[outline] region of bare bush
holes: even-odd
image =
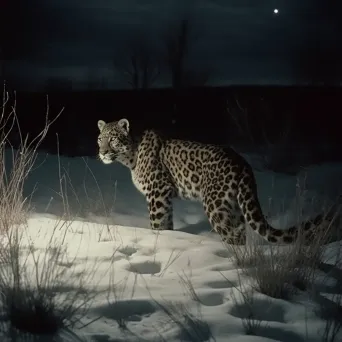
[[[35,137],[31,139],[27,136],[22,136],[18,119],[16,112],[16,99],[12,108],[8,109],[7,106],[9,102],[9,95],[4,88],[2,110],[0,120],[0,195],[1,199],[0,210],[0,233],[6,233],[13,224],[22,223],[29,209],[29,196],[24,199],[24,185],[27,178],[35,163],[37,156],[37,150],[43,141],[50,127],[53,123],[59,117],[60,113],[51,121],[49,121],[49,109],[48,104],[44,125],[41,131]],[[17,133],[19,144],[16,151],[11,145],[8,139],[14,129]]]
[[[54,226],[47,237],[47,245],[43,248],[36,248],[35,239],[30,235],[28,222],[30,211],[30,195],[24,196],[24,186],[29,174],[36,166],[37,150],[44,139],[50,127],[60,114],[50,121],[48,117],[49,109],[47,104],[46,118],[43,128],[35,137],[31,138],[22,135],[16,109],[16,101],[11,108],[6,108],[9,103],[9,94],[4,91],[2,110],[0,120],[0,194],[1,198],[0,207],[0,309],[2,320],[1,329],[5,334],[9,334],[13,337],[17,332],[35,335],[53,335],[59,332],[62,328],[73,327],[85,316],[95,292],[87,291],[84,286],[89,283],[89,277],[94,276],[96,265],[86,273],[81,273],[72,266],[74,260],[69,258],[65,244],[65,237],[69,230],[72,220],[67,209],[68,203],[67,195],[65,188],[68,178],[62,174],[60,168],[60,194],[64,199],[65,213],[58,219],[54,221]],[[11,145],[9,139],[10,134],[15,131],[19,138],[19,144],[15,150]]]
[[[2,266],[0,273],[0,287],[1,291],[0,308],[3,318],[2,330],[7,333],[14,329],[23,333],[29,333],[34,335],[57,334],[62,328],[75,327],[85,315],[96,293],[88,290],[85,286],[94,274],[93,270],[81,276],[76,277],[75,268],[71,266],[74,260],[69,258],[66,248],[62,240],[62,234],[57,233],[61,230],[68,229],[62,220],[56,222],[46,247],[40,251],[36,249],[33,241],[27,247],[27,237],[22,226],[13,229],[2,244],[0,259]]]
[[[332,220],[330,226],[325,230],[317,230],[317,234],[313,235],[309,245],[305,241],[300,231],[297,241],[292,245],[284,246],[271,244],[261,245],[254,242],[245,246],[235,245],[227,245],[234,258],[235,265],[240,268],[242,273],[252,278],[254,290],[274,298],[288,299],[299,290],[310,290],[315,280],[316,272],[322,261],[322,257],[325,247],[326,242],[335,227],[336,220]]]

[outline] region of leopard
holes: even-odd
[[[246,245],[246,226],[248,225],[253,231],[271,244],[293,244],[299,237],[299,232],[303,233],[305,244],[309,243],[317,233],[318,227],[328,227],[332,220],[332,216],[320,214],[313,219],[285,229],[278,229],[271,226],[263,213],[259,199],[256,179],[252,167],[243,156],[230,147],[224,147],[217,145],[186,140],[165,138],[152,129],[147,129],[139,136],[132,134],[128,118],[124,118],[107,123],[102,120],[98,120],[98,159],[107,165],[118,161],[130,170],[133,185],[145,196],[148,208],[150,225],[151,230],[173,230],[173,199],[177,197],[183,199],[201,202],[213,231],[217,232],[223,241],[229,244],[238,245]]]

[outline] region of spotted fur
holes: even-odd
[[[100,133],[98,138],[99,152],[99,158],[107,165],[117,160],[130,169],[133,182],[136,187],[146,198],[149,210],[151,229],[172,230],[173,226],[172,212],[173,214],[172,199],[178,196],[185,199],[201,201],[213,229],[222,236],[223,240],[232,244],[244,244],[246,239],[246,222],[257,233],[266,240],[272,243],[293,243],[298,237],[298,227],[281,230],[271,227],[264,216],[257,195],[257,187],[254,175],[251,167],[244,158],[230,148],[224,148],[213,145],[175,139],[163,140],[158,134],[151,130],[145,131],[139,141],[135,141],[130,133],[129,123],[126,118],[115,122],[106,123],[101,120],[97,122]],[[312,221],[305,222],[301,226],[306,241],[310,241],[315,228],[326,222],[327,218],[319,215]]]

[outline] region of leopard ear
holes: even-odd
[[[100,131],[101,133],[103,129],[106,124],[106,122],[102,120],[99,120],[98,123],[98,127]]]
[[[118,122],[118,125],[125,130],[126,133],[129,133],[129,121],[127,119],[123,118],[124,119],[120,119]]]

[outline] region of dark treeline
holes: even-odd
[[[340,116],[342,112],[341,96],[342,92],[341,88],[290,87],[245,87],[198,88],[176,91],[168,89],[148,90],[73,92],[63,92],[53,91],[48,94],[50,118],[52,118],[64,107],[63,113],[52,127],[42,147],[52,153],[57,152],[56,133],[58,133],[60,153],[70,155],[94,155],[96,151],[97,120],[101,119],[109,121],[125,117],[130,120],[132,129],[138,133],[147,128],[157,129],[167,137],[183,138],[218,144],[232,144],[237,142],[249,144],[263,143],[266,138],[270,142],[275,141],[287,130],[291,129],[291,140],[299,142],[337,144],[341,143],[340,124]],[[46,110],[47,94],[41,93],[17,92],[16,97],[16,106],[22,132],[33,136],[43,127]],[[7,105],[8,110],[14,99],[14,93],[10,93],[11,100]],[[15,133],[12,137],[15,145]]]

